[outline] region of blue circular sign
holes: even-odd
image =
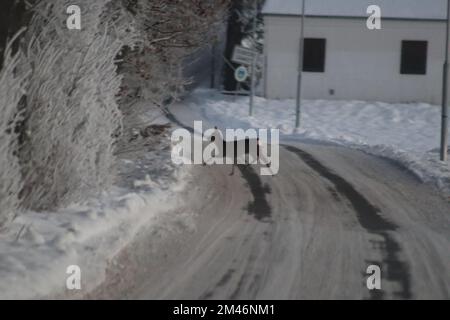
[[[244,82],[248,77],[249,76],[247,68],[243,66],[239,66],[235,71],[235,77],[236,81],[240,82]]]

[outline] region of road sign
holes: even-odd
[[[243,66],[239,66],[235,71],[235,77],[236,81],[241,82],[245,82],[249,75],[247,68]]]
[[[252,65],[256,53],[252,50],[241,46],[235,46],[233,53],[232,60],[233,62],[244,65],[248,66]]]

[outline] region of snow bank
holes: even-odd
[[[131,144],[119,146],[120,154],[116,155],[118,163],[118,174],[115,186],[110,191],[83,203],[73,204],[57,212],[37,212],[33,211],[19,212],[0,234],[0,299],[75,298],[82,298],[105,280],[107,267],[115,262],[115,256],[132,241],[137,233],[144,228],[149,231],[156,240],[169,234],[181,230],[192,231],[195,227],[195,213],[183,212],[178,209],[181,199],[180,194],[190,181],[190,168],[185,166],[176,166],[171,160],[169,132],[155,137],[139,138]],[[160,111],[148,107],[148,103],[142,102],[135,105],[140,111],[138,124],[156,124],[169,122]],[[67,268],[72,265],[78,265],[81,269],[81,291],[70,291],[66,289]]]
[[[214,91],[202,89],[196,92],[188,105],[189,108],[199,109],[209,122],[224,127],[254,128],[278,128],[285,138],[306,139],[331,142],[350,147],[359,149],[371,154],[385,157],[396,161],[410,170],[424,182],[432,183],[444,192],[450,193],[450,163],[439,162],[440,112],[440,107],[422,103],[402,104],[389,104],[380,102],[346,101],[302,101],[302,125],[300,131],[294,132],[295,120],[295,100],[269,100],[262,98],[255,98],[254,117],[248,117],[248,97],[236,97],[224,96]]]
[[[59,296],[78,298],[92,290],[104,280],[107,267],[120,250],[127,246],[142,226],[154,228],[159,238],[176,227],[184,226],[188,229],[192,228],[194,215],[190,213],[169,212],[179,205],[178,192],[185,187],[189,172],[185,167],[174,167],[164,155],[171,176],[161,177],[152,173],[151,166],[162,160],[156,153],[149,153],[144,161],[122,160],[122,166],[133,169],[139,168],[143,178],[134,180],[134,188],[121,188],[117,187],[97,200],[71,206],[57,213],[47,212],[28,212],[19,216],[10,224],[7,232],[0,234],[0,299],[29,299]],[[82,292],[69,292],[66,288],[66,268],[71,265],[77,265],[81,268]]]

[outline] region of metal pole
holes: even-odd
[[[302,80],[303,64],[304,42],[305,9],[305,4],[306,0],[302,0],[301,32],[300,37],[299,54],[299,58],[298,77],[297,84],[296,107],[296,128],[300,128],[301,116],[301,98]]]
[[[443,84],[442,107],[442,114],[441,137],[441,152],[440,157],[441,161],[447,161],[448,157],[448,80],[449,58],[449,47],[450,25],[450,0],[447,0],[447,18],[446,39],[445,56],[445,60],[443,70]]]
[[[258,0],[254,0],[254,15],[253,28],[254,36],[253,34],[254,40],[254,46],[253,50],[254,50],[252,65],[251,70],[251,83],[250,104],[250,108],[249,113],[251,117],[253,114],[254,99],[255,91],[255,76],[256,70],[257,48],[257,29],[258,7]]]
[[[211,59],[211,76],[210,83],[211,89],[214,89],[215,87],[215,82],[216,74],[215,76],[216,70],[216,43],[214,42],[211,49],[212,58]]]

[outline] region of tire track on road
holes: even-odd
[[[392,235],[398,228],[398,226],[382,217],[380,209],[373,205],[346,180],[329,169],[307,152],[292,146],[284,146],[288,151],[297,155],[301,160],[322,177],[331,183],[339,194],[348,200],[355,211],[358,220],[361,226],[369,233],[380,237],[382,240],[373,243],[373,248],[381,251],[383,258],[381,262],[377,261],[366,261],[372,264],[376,264],[380,266],[385,266],[387,271],[387,280],[397,283],[401,290],[392,293],[396,298],[407,299],[412,299],[410,273],[408,265],[399,258],[401,251],[401,247]],[[371,291],[371,299],[380,299],[385,298],[383,291]]]

